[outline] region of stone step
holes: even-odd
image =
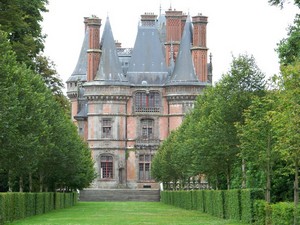
[[[80,201],[146,201],[146,202],[150,201],[154,202],[155,201],[160,201],[160,192],[159,190],[151,189],[152,190],[146,189],[85,189],[81,191],[79,197]]]

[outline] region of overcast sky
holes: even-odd
[[[47,35],[45,46],[45,55],[49,57],[56,65],[57,70],[64,83],[72,73],[76,65],[83,39],[84,33],[83,17],[95,15],[102,19],[101,34],[105,23],[106,17],[109,16],[113,33],[115,39],[122,43],[122,47],[133,47],[137,32],[138,22],[141,14],[148,12],[152,12],[158,15],[160,11],[160,4],[163,12],[172,6],[172,9],[180,10],[192,16],[202,13],[203,15],[208,16],[207,35],[207,46],[210,52],[213,56],[213,82],[218,81],[222,75],[229,70],[232,59],[232,55],[244,54],[253,55],[260,69],[268,76],[279,73],[278,55],[275,51],[278,42],[283,38],[287,36],[287,27],[293,23],[295,15],[299,9],[291,4],[285,5],[284,9],[268,5],[268,0],[83,0],[49,0],[48,8],[49,12],[44,14],[43,33]]]

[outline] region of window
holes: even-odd
[[[141,134],[143,139],[148,139],[153,138],[153,132],[154,120],[152,119],[142,119],[141,122]]]
[[[151,165],[152,155],[144,154],[146,155],[140,155],[139,158],[139,180],[151,180]]]
[[[135,111],[138,112],[159,112],[160,110],[160,96],[158,92],[148,92],[150,93],[142,92],[137,92],[135,95]]]
[[[101,179],[106,178],[111,178],[109,179],[113,178],[113,157],[111,156],[101,156],[100,161],[101,172],[100,170]]]
[[[112,136],[112,123],[111,119],[103,119],[102,122],[102,138],[111,138]]]

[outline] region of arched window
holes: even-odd
[[[101,179],[105,179],[103,178],[109,179],[113,178],[113,157],[111,156],[101,156],[100,159],[100,171],[101,169],[100,173]]]
[[[157,92],[137,92],[135,95],[135,111],[138,112],[160,112],[160,94]]]

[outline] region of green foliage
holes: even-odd
[[[47,0],[0,0],[0,29],[4,31],[9,34],[8,37],[13,49],[16,53],[16,58],[18,62],[23,62],[29,67],[34,67],[34,58],[43,50],[44,46],[44,41],[45,37],[42,33],[41,23],[43,20],[42,13],[47,11],[46,6],[48,2]]]
[[[295,16],[294,24],[288,28],[288,37],[284,39],[281,40],[278,45],[277,51],[279,56],[280,62],[280,64],[285,66],[291,64],[296,61],[300,59],[300,31],[300,16],[299,14]]]
[[[263,201],[258,201],[258,199],[262,199],[264,194],[262,189],[245,189],[243,190],[214,190],[180,191],[165,191],[161,192],[161,202],[179,207],[186,209],[193,210],[199,210],[200,212],[204,212],[220,218],[232,219],[248,223],[261,220],[266,220],[261,216],[265,215],[265,205],[262,207],[260,203],[266,203]]]
[[[54,208],[54,196],[60,199],[59,202],[60,203],[59,208],[63,208],[67,207],[74,206],[77,201],[77,193],[18,193],[0,193],[0,225],[8,221],[12,221],[21,219],[35,215],[37,215],[52,211]],[[67,199],[67,203],[64,205],[64,199]]]
[[[37,193],[36,196],[36,210],[35,214],[37,215],[42,214],[44,213],[45,199],[45,194],[43,193]]]
[[[271,210],[268,203],[264,200],[255,200],[253,206],[254,217],[255,225],[263,225],[270,224],[269,222],[267,224],[266,220],[266,218],[268,222],[269,221],[269,217],[267,219],[266,214],[267,210],[269,212],[268,215],[270,215]]]
[[[259,199],[263,199],[264,198],[264,194],[262,189],[242,189],[241,192],[241,221],[245,222],[246,223],[250,223],[254,221],[254,201]]]
[[[268,0],[268,2],[272,5],[283,7],[284,7],[284,4],[287,3],[288,5],[289,1],[283,0]],[[294,4],[298,6],[299,8],[300,6],[300,0],[294,0]]]
[[[227,190],[224,195],[225,199],[224,201],[225,205],[225,218],[228,219],[240,220],[241,218],[241,203],[240,190]]]
[[[201,174],[205,174],[211,182],[210,185],[218,189],[220,185],[220,180],[225,178],[227,184],[227,188],[230,188],[233,172],[236,167],[240,163],[237,133],[234,123],[239,122],[243,123],[243,110],[247,108],[251,103],[252,96],[262,94],[264,89],[264,76],[255,63],[254,57],[245,55],[241,55],[233,59],[230,71],[221,80],[215,87],[205,89],[204,93],[198,97],[194,109],[185,119],[179,128],[171,133],[167,139],[163,142],[153,160],[152,167],[153,176],[156,180],[164,182],[174,182],[178,180],[183,183],[191,177]]]
[[[36,193],[23,193],[25,198],[26,212],[26,217],[32,216],[35,215],[36,211],[35,213],[36,210],[35,210],[37,206],[36,205]]]
[[[0,78],[0,83],[1,87],[0,92],[0,132],[0,172],[8,177],[8,185],[0,185],[7,186],[12,190],[16,190],[15,182],[19,186],[18,190],[23,191],[34,191],[33,189],[41,191],[45,189],[54,191],[57,184],[62,188],[73,190],[77,188],[81,189],[88,186],[95,176],[92,159],[86,143],[79,137],[75,126],[66,115],[53,96],[49,89],[45,85],[41,77],[17,62],[15,54],[12,50],[9,42],[6,37],[6,34],[0,31],[0,68],[2,75]]]
[[[283,202],[279,202],[279,203],[271,205],[272,209],[272,221],[274,225],[288,225],[293,224],[294,220],[294,205],[291,203]]]

